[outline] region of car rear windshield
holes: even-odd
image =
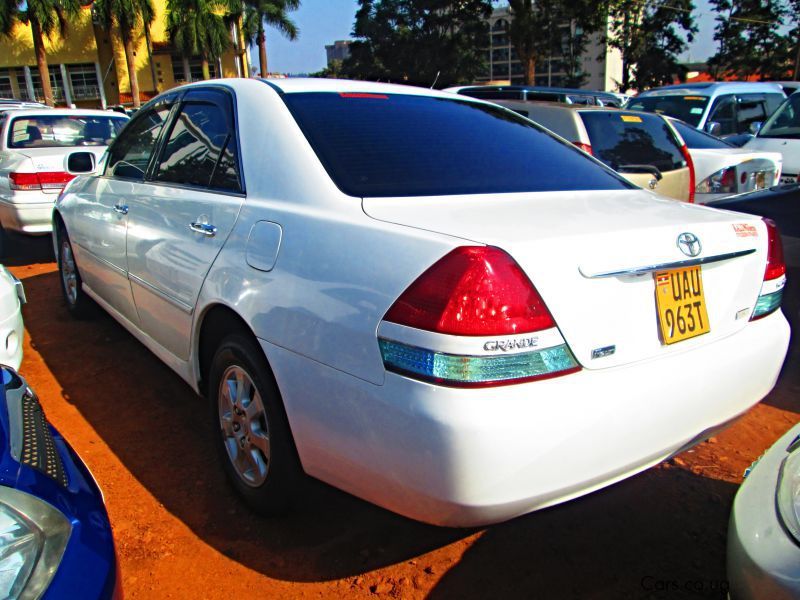
[[[128,119],[110,116],[52,115],[45,116],[24,116],[14,119],[9,126],[8,135],[8,148],[37,148],[108,145],[116,136]]]
[[[727,142],[697,129],[683,122],[675,120],[672,124],[686,143],[687,147],[691,149],[729,149],[735,147]]]
[[[678,119],[696,127],[699,124],[709,100],[708,96],[696,95],[664,95],[660,96],[653,96],[637,97],[630,100],[624,108],[630,110],[659,113]]]
[[[335,184],[346,194],[359,197],[386,197],[523,192],[530,191],[630,189],[627,182],[596,164],[572,146],[558,140],[530,121],[499,107],[461,100],[397,94],[293,93],[282,97]]]
[[[678,142],[666,121],[659,116],[608,110],[610,111],[582,111],[580,115],[588,132],[593,155],[615,170],[625,170],[625,167],[644,165],[654,166],[663,172],[686,167],[686,162]]]
[[[758,138],[783,138],[800,139],[800,94],[796,94],[787,99],[767,121],[758,134]]]

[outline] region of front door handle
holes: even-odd
[[[212,237],[216,235],[217,229],[215,226],[206,223],[196,222],[192,222],[189,226],[190,229],[195,232],[207,236]]]
[[[113,210],[118,213],[123,215],[127,215],[129,210],[127,205],[120,204],[116,204],[113,206]]]

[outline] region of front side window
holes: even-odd
[[[612,172],[600,166],[573,146],[558,139],[539,126],[510,111],[497,106],[465,100],[399,94],[313,93],[285,93],[282,98],[333,181],[346,194],[358,197],[393,197],[579,190],[625,190],[634,187]]]
[[[45,116],[24,116],[15,118],[11,123],[8,132],[7,147],[17,149],[107,145],[115,138],[128,119],[123,117],[89,116],[70,115],[68,116],[49,115]]]
[[[800,94],[790,96],[767,121],[757,136],[760,138],[777,138],[800,139]]]
[[[184,105],[176,118],[155,173],[155,179],[159,181],[234,191],[240,191],[236,150],[236,141],[228,124],[228,119],[220,106],[214,103],[190,102]]]
[[[171,106],[165,103],[161,103],[153,107],[146,109],[135,117],[120,137],[111,147],[109,153],[109,158],[106,169],[106,175],[138,180],[143,180],[157,141],[164,124],[169,114]]]
[[[685,167],[686,163],[679,144],[665,119],[655,115],[626,113],[621,111],[581,111],[580,114],[590,139],[593,155],[615,170],[623,170],[627,167],[646,165],[654,166],[664,173]]]
[[[668,95],[661,95],[638,97],[631,99],[625,107],[627,110],[650,112],[666,115],[686,122],[696,127],[700,122],[708,104],[709,97],[700,95],[686,95],[684,96],[672,94]]]
[[[736,108],[733,96],[729,95],[720,97],[716,100],[707,122],[716,122],[720,124],[720,135],[737,134]]]

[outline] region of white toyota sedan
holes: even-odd
[[[57,195],[74,175],[68,172],[66,161],[68,154],[78,149],[88,150],[97,160],[103,154],[108,144],[129,119],[123,115],[115,115],[104,111],[43,108],[45,109],[10,110],[0,114],[0,227],[0,231],[12,231],[27,234],[45,234],[51,231],[52,206]]]
[[[93,299],[207,399],[225,469],[233,485],[252,507],[273,514],[289,507],[303,472],[405,516],[440,525],[470,526],[498,522],[602,488],[692,446],[746,411],[772,389],[786,354],[790,329],[779,308],[786,276],[779,236],[772,224],[756,217],[654,198],[576,148],[511,111],[479,100],[414,87],[319,79],[252,80],[207,81],[170,90],[144,105],[110,147],[95,176],[75,178],[60,195],[53,214],[54,240],[66,304],[77,316],[91,311]]]

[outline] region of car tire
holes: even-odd
[[[97,307],[82,289],[82,280],[72,250],[71,242],[64,226],[60,224],[57,229],[57,254],[56,258],[58,266],[60,284],[64,300],[70,313],[77,318],[83,319],[92,316]]]
[[[227,477],[237,492],[254,511],[265,516],[276,516],[286,513],[291,507],[303,474],[277,385],[261,350],[250,336],[238,333],[227,336],[217,349],[210,366],[208,394],[213,427],[214,442],[218,449]]]

